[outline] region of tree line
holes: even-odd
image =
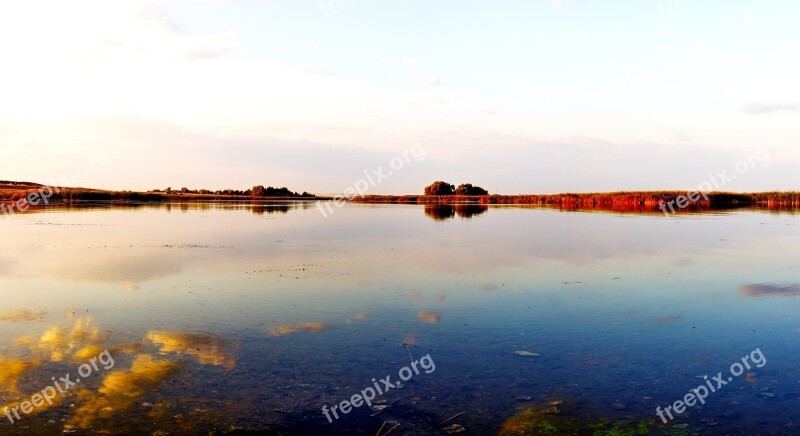
[[[480,187],[467,183],[460,184],[456,187],[452,184],[442,181],[437,181],[425,187],[424,192],[425,195],[447,196],[448,195],[465,195],[478,196],[489,195],[488,191]]]
[[[256,185],[250,189],[242,190],[227,189],[214,191],[205,189],[200,189],[192,190],[184,187],[178,190],[173,190],[170,186],[163,190],[155,189],[149,192],[172,194],[190,194],[213,195],[239,196],[262,197],[313,197],[316,195],[306,192],[300,193],[294,192],[285,187],[276,188],[271,186],[267,187],[260,185]]]

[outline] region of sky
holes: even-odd
[[[429,182],[472,183],[498,193],[543,193],[696,188],[706,182],[727,191],[787,190],[800,188],[800,111],[799,2],[791,0],[754,1],[732,0],[435,0],[97,0],[0,2],[0,179],[113,189],[246,188],[261,184],[317,193],[340,193],[374,173],[367,194],[418,194]]]

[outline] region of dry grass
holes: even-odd
[[[438,196],[413,195],[399,196],[366,196],[354,198],[353,202],[366,203],[397,203],[439,205],[462,204],[485,204],[530,205],[550,206],[568,210],[607,210],[625,212],[661,212],[660,204],[675,201],[678,197],[687,195],[686,191],[644,191],[642,192],[571,193],[534,195]],[[713,192],[708,194],[708,199],[701,197],[697,202],[691,203],[685,208],[676,210],[690,212],[748,207],[759,207],[773,209],[793,209],[800,208],[800,193],[796,192],[733,193],[725,192]]]

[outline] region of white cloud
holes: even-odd
[[[175,22],[170,13],[166,9],[153,5],[147,5],[138,9],[136,16],[141,22],[151,26],[158,30],[169,34],[178,35],[186,35],[188,32],[181,26]]]
[[[432,77],[420,82],[419,86],[423,88],[429,88],[438,86],[442,83],[440,79],[436,77]]]
[[[182,37],[181,41],[177,41],[174,47],[174,59],[188,61],[219,58],[233,52],[235,49],[237,38],[235,34],[223,34],[193,37]]]
[[[0,5],[0,52],[13,61],[5,65],[0,75],[36,80],[57,80],[84,74],[87,68],[106,67],[128,63],[137,68],[150,69],[162,67],[164,62],[187,61],[218,58],[234,50],[237,44],[237,33],[227,29],[219,32],[192,33],[189,27],[178,23],[167,10],[153,6],[141,7],[138,1],[119,0],[114,2],[90,0],[77,0],[73,2],[18,2]],[[48,11],[42,15],[43,7]]]
[[[334,73],[328,70],[321,68],[303,68],[299,70],[303,73],[314,76],[329,77],[335,76],[334,75]]]
[[[761,102],[753,101],[742,102],[740,106],[740,111],[744,113],[761,115],[765,114],[784,113],[789,113],[800,112],[800,104],[794,103]]]

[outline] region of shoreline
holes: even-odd
[[[486,195],[480,196],[458,195],[403,195],[399,196],[385,195],[369,195],[352,198],[352,202],[374,204],[393,204],[454,205],[465,204],[488,205],[538,205],[573,210],[585,209],[590,210],[647,211],[668,211],[672,213],[735,209],[751,207],[764,207],[772,209],[800,209],[800,192],[770,192],[740,193],[724,192],[694,193],[695,201],[688,201],[686,197],[692,198],[691,194],[684,191],[619,191],[621,192],[597,193],[528,194],[516,195]]]
[[[728,192],[689,193],[682,191],[627,191],[590,193],[529,194],[507,195],[497,194],[477,195],[366,195],[349,198],[306,195],[264,196],[197,193],[163,192],[114,191],[85,188],[50,188],[46,185],[22,182],[0,182],[0,204],[13,204],[20,208],[38,206],[29,202],[32,196],[40,195],[44,204],[78,204],[90,202],[107,202],[113,204],[207,202],[255,203],[266,202],[290,202],[342,201],[367,204],[414,204],[431,206],[484,205],[520,205],[552,207],[569,210],[601,210],[627,212],[650,212],[681,213],[750,208],[769,209],[800,209],[800,191],[738,193]],[[49,190],[49,194],[41,195],[42,190]]]

